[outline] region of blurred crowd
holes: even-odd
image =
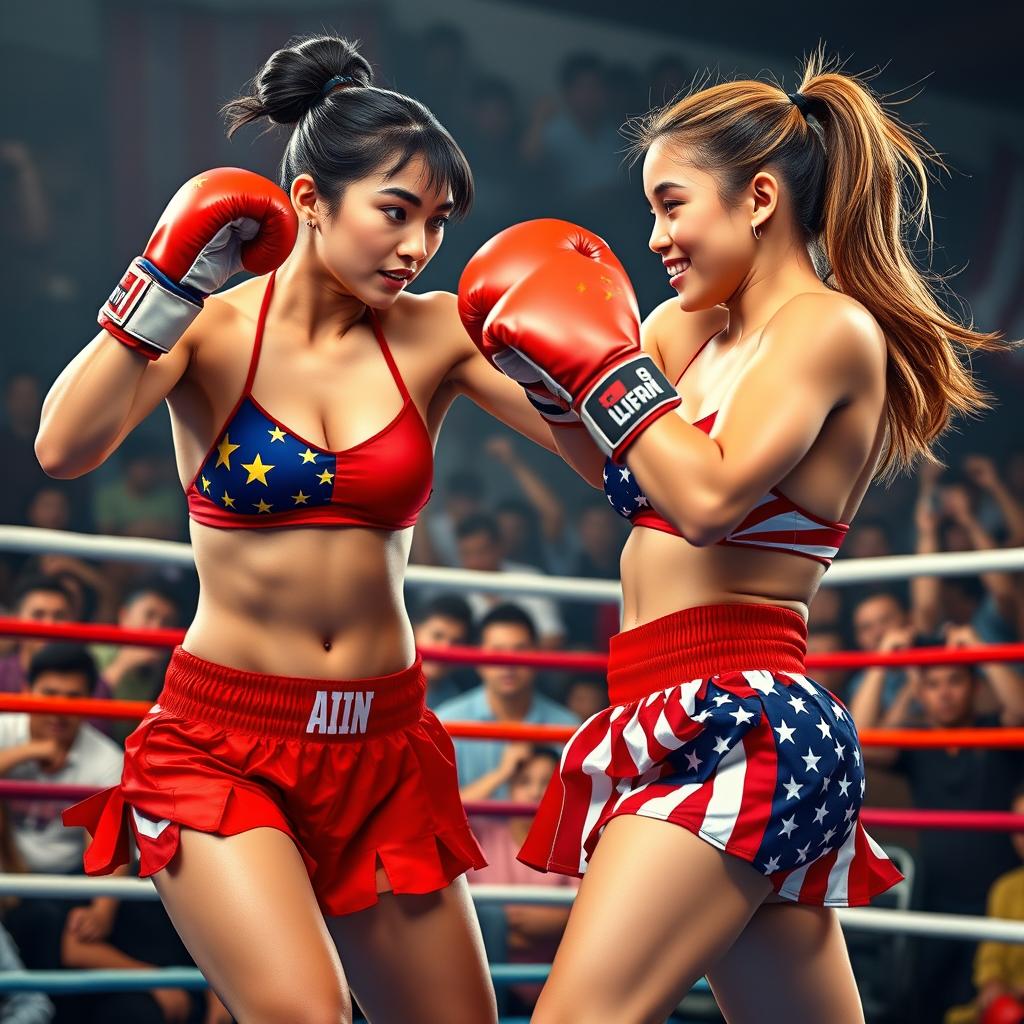
[[[452,230],[431,272],[436,287],[452,288],[464,261],[489,234],[517,220],[554,213],[593,226],[605,234],[633,275],[642,309],[664,298],[661,276],[645,272],[646,215],[638,187],[621,166],[621,122],[687,87],[694,71],[671,54],[638,68],[580,51],[564,59],[556,91],[528,103],[516,87],[477,65],[459,28],[438,24],[418,35],[405,62],[381,52],[382,66],[403,68],[393,83],[426,102],[464,147],[475,173],[479,200],[470,223]],[[78,345],[85,342],[107,282],[97,278],[97,262],[116,275],[127,254],[95,256],[81,229],[88,175],[72,176],[56,154],[10,138],[0,143],[4,248],[20,255],[0,286],[12,335],[35,337],[41,309],[57,345],[34,345],[0,368],[0,419],[6,432],[0,524],[182,541],[187,538],[186,510],[165,422],[146,422],[100,471],[76,481],[49,480],[32,453],[44,392]],[[457,447],[413,538],[413,563],[615,581],[627,528],[598,495],[580,486],[566,469],[479,414],[464,413]],[[916,476],[870,492],[842,553],[844,558],[1024,547],[1024,454],[989,426],[971,424],[953,444],[946,468],[923,467]],[[959,648],[1024,639],[1024,574],[993,571],[979,576],[919,577],[894,586],[824,587],[810,607],[809,651],[888,651],[919,647]],[[40,622],[115,623],[125,628],[183,628],[196,609],[196,579],[183,570],[0,550],[0,614]],[[1024,996],[1022,947],[886,937],[861,945],[850,935],[855,964],[872,1020],[973,1022],[1001,996]],[[0,900],[0,969],[131,968],[190,963],[158,903],[37,900]],[[848,707],[860,728],[999,728],[1024,724],[1024,680],[1019,663],[814,673]],[[511,600],[501,588],[464,594],[411,588],[407,596],[420,646],[475,645],[495,651],[603,650],[618,627],[618,605],[533,597]],[[910,833],[874,829],[909,877],[890,906],[1024,919],[1024,835],[945,830]],[[869,805],[952,810],[1024,811],[1024,751],[1004,749],[867,749]],[[472,669],[428,661],[428,703],[443,720],[575,725],[607,705],[601,676],[498,666]],[[154,700],[169,654],[158,648],[0,639],[0,692]],[[122,747],[131,722],[41,714],[0,713],[0,778],[105,787],[119,779]],[[50,1021],[226,1022],[231,1018],[214,997],[172,989],[84,997],[9,996],[0,1006],[0,1024]],[[558,764],[558,748],[518,742],[456,742],[460,788],[465,801],[536,802]],[[60,826],[61,801],[18,798],[0,801],[0,871],[78,874],[86,836]],[[490,959],[499,962],[549,961],[568,916],[565,908],[485,907],[481,916]],[[536,874],[514,860],[530,819],[478,817],[472,822],[491,864],[471,881],[573,886],[573,879]],[[516,986],[501,995],[505,1012],[529,1012],[537,987]]]
[[[481,443],[491,474],[462,468],[444,478],[414,533],[413,562],[499,573],[544,574],[615,580],[625,531],[600,497],[569,503],[561,486],[526,460],[527,443],[497,431]],[[917,647],[959,648],[1020,640],[1024,634],[1024,591],[1021,574],[991,572],[959,577],[916,577],[899,585],[823,587],[810,609],[809,650],[814,653],[848,650],[887,652]],[[48,480],[31,455],[43,382],[24,372],[8,380],[2,413],[11,446],[3,522],[59,530],[80,530],[121,536],[184,539],[185,511],[172,460],[131,441],[120,454],[120,471],[101,482]],[[843,558],[1024,547],[1024,454],[998,458],[973,453],[945,468],[925,466],[899,495],[872,491],[848,538]],[[115,623],[125,628],[182,628],[194,613],[197,585],[191,573],[53,554],[33,555],[0,553],[0,606],[8,616],[31,621]],[[846,703],[859,727],[960,728],[1024,725],[1024,678],[1019,664],[995,662],[905,669],[825,670],[813,674]],[[0,952],[33,968],[136,967],[189,962],[158,904],[124,903],[102,898],[89,902],[7,901],[0,914],[11,940]],[[494,651],[603,650],[618,627],[617,604],[509,596],[501,587],[461,594],[415,587],[407,595],[417,642],[422,648],[473,645]],[[861,984],[894,1019],[977,1021],[981,1006],[1024,987],[1022,964],[1012,948],[941,940],[891,941],[908,971],[882,969],[877,940],[861,951],[850,936]],[[895,905],[950,913],[1024,916],[1024,837],[1002,833],[944,830],[897,833],[876,830],[908,876]],[[442,720],[576,725],[608,704],[601,676],[500,666],[474,668],[427,661],[428,702]],[[867,750],[870,804],[947,810],[1024,810],[1024,754],[1019,750]],[[169,654],[160,648],[50,642],[0,638],[0,692],[155,700]],[[0,778],[103,787],[116,781],[130,721],[0,713]],[[558,747],[512,742],[458,740],[455,747],[463,800],[536,802],[558,764]],[[4,871],[78,873],[86,837],[59,825],[60,801],[16,798],[3,803],[0,849]],[[55,998],[59,1020],[227,1021],[217,1001],[171,989],[147,993]],[[549,959],[567,918],[564,908],[487,908],[481,917],[491,960],[512,962]],[[490,862],[475,882],[575,885],[560,875],[538,875],[514,860],[530,819],[485,817],[472,820]],[[502,993],[506,1010],[527,1011],[538,990],[527,984]],[[32,1015],[1,1020],[49,1020],[53,1007],[43,998]]]

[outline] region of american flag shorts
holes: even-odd
[[[802,617],[788,609],[763,605],[716,605],[683,610],[612,638],[609,663],[610,706],[585,722],[568,743],[518,859],[540,870],[582,876],[606,824],[618,815],[638,815],[673,822],[722,850],[746,860],[769,878],[777,895],[787,900],[815,905],[859,906],[900,881],[903,877],[858,820],[866,784],[855,726],[841,701],[803,673],[806,632]]]

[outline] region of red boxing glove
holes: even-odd
[[[297,235],[297,219],[288,197],[277,185],[260,175],[238,168],[217,168],[196,176],[180,188],[164,211],[142,256],[133,260],[121,281],[99,313],[99,324],[120,341],[153,359],[169,350],[200,312],[205,298],[241,269],[260,275],[278,267],[290,253]]]
[[[1011,995],[1005,994],[993,1000],[982,1013],[979,1020],[979,1024],[1020,1024],[1024,1019],[1024,1005]]]
[[[639,347],[639,311],[626,273],[602,239],[568,222],[545,220],[516,225],[492,239],[469,262],[460,282],[459,314],[478,347],[494,365],[522,383],[526,377],[542,381],[553,394],[571,403],[601,449],[619,462],[627,447],[650,423],[678,406],[681,400],[660,369]]]
[[[522,386],[529,401],[546,420],[556,426],[579,426],[581,420],[568,402],[549,388],[535,366],[518,358],[512,350],[491,351],[482,343],[484,323],[492,308],[513,285],[532,272],[553,252],[579,250],[610,261],[621,268],[605,242],[582,228],[558,219],[539,219],[518,224],[502,231],[477,251],[462,273],[459,286],[459,313],[465,327],[477,346],[494,366]]]

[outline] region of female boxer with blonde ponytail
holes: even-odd
[[[664,1020],[695,981],[706,973],[729,1024],[856,1024],[864,1016],[834,907],[863,904],[898,881],[901,875],[859,824],[865,779],[855,728],[839,700],[804,674],[807,607],[871,482],[925,457],[952,417],[986,407],[963,358],[998,341],[953,321],[936,301],[904,238],[907,221],[927,222],[927,143],[897,120],[859,80],[826,68],[817,55],[793,93],[760,81],[733,81],[696,92],[632,125],[654,223],[649,243],[676,294],[639,326],[629,280],[601,239],[565,222],[530,222],[499,234],[470,261],[460,285],[460,310],[471,334],[491,361],[576,411],[587,430],[557,430],[561,452],[634,526],[622,556],[623,632],[611,639],[608,708],[584,723],[568,745],[519,857],[539,869],[583,875],[583,883],[532,1024],[646,1024]],[[913,210],[902,205],[908,186],[918,191]]]
[[[110,872],[129,857],[129,836],[196,963],[241,1024],[340,1024],[351,1019],[350,987],[373,1024],[483,1024],[496,1018],[494,994],[464,871],[484,863],[460,802],[451,740],[424,701],[425,684],[402,594],[413,524],[431,492],[434,441],[452,400],[465,394],[543,445],[551,435],[516,385],[494,374],[463,332],[452,294],[407,292],[442,243],[447,220],[468,210],[473,190],[470,168],[452,137],[417,100],[373,86],[369,64],[342,38],[304,39],[271,55],[247,94],[227,106],[230,129],[265,119],[290,129],[277,185],[249,172],[226,167],[195,176],[175,195],[148,244],[100,312],[101,333],[67,366],[46,400],[36,451],[51,475],[76,477],[101,464],[162,400],[167,400],[201,588],[197,615],[172,658],[159,700],[127,742],[123,782],[66,812],[65,821],[93,833],[85,864],[90,873]],[[217,290],[242,267],[258,275],[226,291]]]

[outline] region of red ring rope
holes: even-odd
[[[867,808],[861,812],[861,818],[866,825],[878,827],[1008,832],[1024,832],[1024,815],[1006,812],[970,811],[945,811],[887,808]],[[85,799],[99,791],[95,787],[77,784],[50,784],[16,780],[0,779],[0,799],[77,801]],[[533,804],[494,800],[465,802],[466,814],[484,816],[532,816],[538,808]]]
[[[1024,748],[1024,728],[949,729],[906,729],[864,730],[859,734],[862,746],[917,748]],[[68,698],[39,697],[33,694],[0,694],[0,712],[23,712],[110,719],[143,718],[152,706],[150,702],[87,698],[74,699]],[[540,725],[511,722],[449,722],[442,723],[451,736],[460,738],[563,743],[572,736],[575,730],[567,726]]]
[[[876,666],[903,666],[1024,661],[1024,643],[979,645],[971,648],[918,648],[889,652],[842,652],[811,654],[806,659],[807,669],[860,668]],[[0,635],[128,644],[135,646],[170,647],[177,645],[184,637],[183,630],[148,630],[124,629],[116,625],[80,623],[47,623],[0,617]],[[464,646],[439,648],[429,646],[420,649],[424,659],[448,663],[472,664],[521,665],[587,672],[603,672],[607,666],[607,655],[595,653],[555,652],[502,652]]]

